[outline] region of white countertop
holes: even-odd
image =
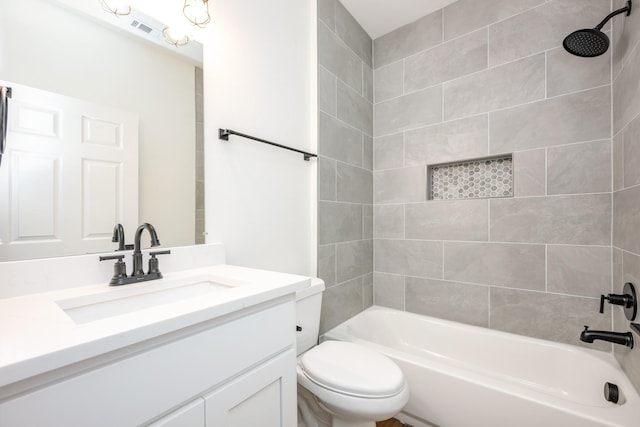
[[[31,377],[172,332],[286,295],[309,286],[312,280],[308,277],[253,269],[223,264],[165,274],[163,279],[121,286],[110,286],[106,283],[4,299],[0,299],[0,388]],[[111,298],[155,287],[193,276],[207,276],[233,285],[228,289],[201,296],[188,298],[98,320],[78,324],[60,307],[60,301],[94,296]]]

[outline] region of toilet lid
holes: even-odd
[[[300,366],[307,377],[315,383],[325,388],[344,394],[360,397],[389,397],[398,394],[404,388],[404,377],[400,368],[387,357],[359,345],[353,343],[337,341],[326,341],[305,353],[300,360]]]

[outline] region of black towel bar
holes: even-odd
[[[263,143],[281,148],[292,151],[302,154],[305,161],[309,161],[311,157],[317,157],[317,154],[307,152],[266,140],[245,134],[228,129],[219,129],[219,140],[229,141],[229,135],[234,135],[249,139]]]

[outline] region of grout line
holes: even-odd
[[[384,241],[407,242],[416,242],[433,243],[444,242],[456,244],[466,244],[489,245],[497,246],[502,245],[539,246],[575,247],[584,248],[610,248],[611,246],[603,244],[559,243],[537,242],[528,242],[500,241],[496,240],[492,241],[468,240],[438,239],[425,239],[413,238],[391,237],[376,237],[372,239],[362,239],[365,240]],[[340,242],[337,244],[343,244],[357,242],[362,240],[354,240],[352,241]],[[639,257],[640,255],[629,251],[625,251]],[[319,246],[326,246],[327,244]]]

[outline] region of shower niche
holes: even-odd
[[[427,166],[427,188],[429,200],[476,199],[484,198],[513,197],[513,154],[503,154],[496,156],[430,165]]]

